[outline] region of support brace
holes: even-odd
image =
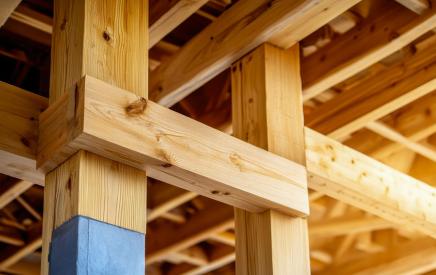
[[[76,87],[76,92],[66,95],[49,107],[40,117],[40,136],[38,164],[42,170],[48,171],[57,166],[80,149],[147,171],[147,175],[160,180],[243,209],[254,212],[275,209],[287,214],[302,216],[308,215],[308,200],[305,168],[299,164],[256,147],[186,117],[150,101],[86,75]]]

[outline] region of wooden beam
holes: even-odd
[[[248,210],[258,212],[273,208],[286,213],[305,216],[308,212],[308,206],[306,180],[306,173],[303,166],[268,152],[200,123],[143,98],[139,99],[136,95],[88,76],[78,85],[76,95],[65,96],[40,117],[40,152],[38,158],[42,169],[49,171],[79,149],[83,149],[119,162],[147,171],[148,176],[193,192]]]
[[[284,0],[271,2],[267,0],[258,0],[254,1],[240,1],[236,3],[187,44],[171,59],[163,63],[150,74],[150,98],[166,106],[171,106],[227,68],[244,55],[262,43],[267,41],[284,48],[290,47],[358,2],[360,0],[342,0],[338,1],[330,0],[317,1],[313,0]]]
[[[227,228],[233,226],[233,217],[230,207],[213,203],[206,203],[207,209],[202,210],[188,223],[182,226],[170,227],[163,225],[151,230],[148,234],[150,236],[155,235],[160,236],[161,240],[165,240],[170,237],[172,241],[161,241],[158,251],[151,252],[147,259],[147,264],[155,263],[156,261],[166,259],[170,254],[194,245],[206,239],[210,239],[219,241],[231,246],[234,246],[235,236],[232,234],[224,237],[222,236],[216,237],[223,233],[218,233],[219,228]],[[351,233],[359,233],[390,228],[395,225],[382,219],[373,217],[367,218],[356,217],[354,218],[349,218],[333,219],[326,221],[310,224],[309,229],[309,233],[311,237],[326,237],[326,238],[344,235]],[[215,213],[219,213],[219,217],[212,219],[207,217],[212,210]],[[156,248],[156,242],[148,248]],[[235,255],[233,251],[228,251],[227,255],[231,254]],[[214,261],[208,261],[211,263],[205,266],[213,265]],[[184,267],[188,270],[192,270],[192,268]],[[183,236],[178,233],[183,231]]]
[[[18,197],[23,193],[29,189],[33,184],[33,183],[26,181],[21,180],[15,183],[14,183],[6,190],[0,195],[0,209],[3,208],[8,204]]]
[[[6,272],[14,274],[39,275],[40,275],[40,262],[33,259],[29,260],[25,259],[23,259],[5,269]]]
[[[436,27],[436,9],[434,0],[432,0],[433,6],[421,16],[415,16],[403,8],[397,5],[390,5],[382,10],[381,14],[369,19],[337,39],[321,50],[303,60],[302,65],[302,69],[304,93],[304,100],[310,99],[372,65],[409,44],[422,35]]]
[[[235,253],[231,253],[218,258],[214,260],[209,262],[208,264],[204,266],[198,267],[183,274],[190,275],[199,275],[207,273],[217,269],[226,265],[234,261],[235,261]]]
[[[233,65],[231,69],[232,77],[232,123],[234,131],[234,136],[303,165],[305,164],[304,128],[299,55],[298,44],[286,51],[268,44],[263,44]],[[272,210],[258,214],[249,212],[239,209],[235,209],[236,255],[236,274],[310,274],[309,245],[306,219],[287,216]]]
[[[195,246],[176,252],[171,255],[171,257],[175,256],[179,261],[185,262],[192,265],[199,266],[204,266],[208,264],[208,257],[205,250],[199,246]]]
[[[393,129],[386,125],[382,123],[378,122],[370,122],[366,127],[372,131],[376,132],[378,134],[383,136],[388,139],[401,144],[413,151],[434,161],[436,161],[436,149],[429,146],[423,145],[417,142],[415,142],[402,135]]]
[[[198,275],[202,274],[209,273],[217,269],[234,261],[235,259],[235,254],[232,247],[225,246],[217,246],[212,249],[209,254],[210,261],[206,264],[198,267],[193,267],[190,265],[183,263],[175,266],[169,269],[168,274],[169,275],[183,274],[190,275]]]
[[[395,129],[396,131],[409,140],[413,142],[418,142],[426,138],[436,132],[436,93],[430,93],[429,95],[425,96],[397,111],[391,115],[392,119],[386,120],[384,122]],[[377,139],[377,134],[363,129],[355,134],[348,140],[344,144],[373,157],[378,159],[382,159],[404,148],[404,145],[384,139]]]
[[[11,15],[11,18],[18,22],[20,22],[27,25],[46,33],[51,34],[53,30],[52,29],[52,18],[43,14],[24,5],[20,5]]]
[[[0,262],[0,270],[4,270],[9,267],[18,262],[23,258],[29,254],[40,248],[42,244],[42,238],[40,237],[33,240],[25,246],[21,248],[15,252],[11,255],[1,261]]]
[[[131,275],[143,273],[145,253],[143,245],[146,228],[146,174],[141,170],[113,161],[92,153],[80,150],[49,170],[45,180],[44,197],[43,241],[41,274],[55,273],[65,269],[76,270],[66,262],[53,260],[48,264],[49,245],[51,259],[62,259],[63,255],[74,257],[71,264],[87,268],[95,268],[94,272],[103,273],[110,268],[119,268],[124,262],[106,261],[104,265],[99,264],[98,257],[103,256],[115,259],[123,252],[124,261],[140,258],[122,269]],[[113,1],[109,0],[88,1],[84,0],[55,0],[54,5],[54,20],[52,42],[50,90],[50,105],[54,105],[59,98],[76,94],[75,85],[84,75],[88,74],[122,88],[129,89],[134,96],[147,97],[148,41],[148,1],[144,0]],[[78,253],[72,253],[67,246],[63,245],[64,240],[59,241],[59,235],[78,246],[84,240],[75,236],[76,229],[83,223],[88,223],[79,231],[99,228],[99,232],[87,231],[90,235],[89,239],[99,238],[104,241],[109,235],[111,244],[122,243],[117,249],[111,249],[109,245],[98,247],[102,250],[92,256],[93,245],[87,245],[85,250],[79,249]],[[65,130],[69,131],[74,125],[67,124]],[[52,125],[51,132],[60,126]],[[84,253],[88,256],[80,257]],[[44,138],[44,133],[39,138]],[[62,139],[62,134],[57,138]]]
[[[0,6],[0,28],[5,23],[14,10],[19,4],[22,1],[20,0],[11,0],[9,1],[3,1]]]
[[[333,138],[338,139],[342,138],[366,126],[370,122],[377,120],[411,102],[432,92],[436,87],[436,81],[433,76],[436,72],[436,54],[431,45],[429,47],[412,52],[406,52],[405,62],[397,62],[363,81],[358,83],[326,103],[317,108],[307,116],[307,126],[311,127],[320,132],[328,135]]]
[[[364,218],[358,217],[360,218],[340,218],[332,219],[327,221],[323,221],[315,223],[311,223],[309,227],[309,233],[311,238],[320,237],[326,238],[350,234],[354,234],[376,230],[380,230],[395,227],[392,223],[378,217]]]
[[[5,227],[1,226],[3,227],[0,227],[0,242],[10,245],[20,247],[26,245],[25,241],[22,236],[21,232],[18,231],[18,230]]]
[[[40,214],[24,199],[20,196],[19,195],[16,199],[37,221],[41,221],[42,219],[41,214]]]
[[[434,239],[424,239],[408,241],[404,244],[397,245],[383,252],[366,255],[344,263],[343,264],[335,265],[321,273],[321,275],[334,274],[340,275],[347,274],[357,274],[361,275],[380,274],[392,275],[401,274],[421,274],[436,268],[436,263],[434,260],[436,256],[436,244]]]
[[[409,201],[403,193],[395,193],[390,191],[386,196],[383,190],[404,190],[405,194],[416,194],[417,198],[423,196],[420,200],[424,201],[435,191],[427,188],[425,183],[419,182],[381,164],[349,148],[306,128],[306,144],[309,145],[306,151],[309,172],[314,176],[318,175],[325,179],[322,184],[308,182],[310,186],[322,193],[326,193],[338,199],[349,201],[350,204],[393,222],[404,224],[409,220],[413,221],[412,226],[421,228],[421,232],[431,234],[432,226],[429,218],[433,215],[431,209],[425,207],[425,202],[418,205],[405,204],[402,200]],[[422,117],[414,127],[419,130],[423,125],[433,125],[433,118],[428,116],[436,112],[421,112],[417,113],[413,111],[410,115]],[[372,184],[378,182],[378,175],[384,175],[384,183],[376,184],[374,188],[370,188],[365,182]],[[25,110],[21,109],[17,111],[16,116],[25,116]],[[431,101],[424,97],[422,102],[418,101],[419,105]],[[35,135],[37,129],[29,127],[29,132]],[[394,182],[402,188],[390,187]],[[340,164],[335,160],[343,160]],[[375,207],[378,203],[382,208]],[[404,212],[404,207],[410,209]],[[351,160],[354,155],[354,164]],[[34,166],[32,172],[36,173]],[[406,116],[405,120],[410,121]],[[424,195],[419,195],[420,191]],[[370,182],[371,177],[374,181]],[[34,154],[31,158],[35,158]]]
[[[391,222],[412,228],[434,237],[436,236],[436,219],[435,202],[436,190],[428,185],[387,166],[363,154],[353,150],[306,127],[306,147],[307,167],[309,175],[309,187],[351,205],[383,218]]]
[[[228,232],[220,232],[222,233],[218,233],[211,236],[210,239],[217,241],[230,246],[235,246],[235,241],[236,237],[235,234]]]
[[[184,21],[190,16],[196,12],[199,8],[207,2],[207,0],[180,0],[171,2],[175,2],[160,18],[153,22],[149,29],[150,33],[149,48],[153,47],[157,43],[169,33]],[[155,7],[167,2],[168,1],[157,1],[163,3],[156,3]],[[155,12],[152,8],[151,13]]]
[[[151,185],[149,193],[153,195],[149,201],[152,209],[147,213],[147,222],[151,221],[173,209],[189,201],[198,196],[196,193],[191,192],[163,183],[158,182]]]
[[[233,209],[215,201],[202,197],[202,200],[205,206],[185,224],[172,226],[162,225],[157,225],[148,231],[147,252],[147,256],[146,260],[148,265],[164,259],[167,255],[190,247],[202,241],[219,232],[222,232],[234,226],[233,213]],[[211,213],[215,213],[213,219],[211,217]]]
[[[396,1],[412,11],[418,14],[422,14],[423,13],[430,8],[430,5],[429,0],[396,0]]]
[[[0,127],[2,130],[0,134],[0,173],[38,184],[42,185],[44,182],[44,174],[36,170],[36,151],[38,135],[37,127],[39,114],[48,106],[47,99],[0,81],[0,115],[2,119],[0,119]]]

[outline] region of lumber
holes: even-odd
[[[20,180],[19,182],[13,183],[5,190],[4,190],[0,196],[0,209],[4,208],[4,207],[30,188],[33,184],[33,183],[26,181]]]
[[[19,195],[16,199],[27,211],[28,212],[38,221],[40,221],[42,220],[42,216],[41,215],[38,211],[34,209],[34,207],[29,204],[25,199],[20,196]]]
[[[189,201],[198,196],[196,193],[191,192],[160,182],[152,184],[149,190],[150,193],[155,194],[150,198],[149,202],[151,206],[151,210],[147,214],[147,223],[167,213],[171,210]]]
[[[18,262],[23,258],[29,254],[40,248],[42,244],[42,238],[40,237],[33,240],[26,245],[19,249],[14,253],[0,262],[0,270],[3,270],[9,267]]]
[[[436,162],[436,149],[429,146],[423,145],[417,142],[412,141],[406,137],[402,135],[395,130],[384,124],[379,122],[370,122],[366,127],[372,131],[384,137],[393,141],[401,144],[413,151],[426,157]]]
[[[192,265],[199,266],[204,266],[208,264],[208,257],[205,250],[199,246],[194,246],[174,253],[171,257],[175,256],[179,262],[180,261],[185,262]]]
[[[0,5],[0,28],[5,23],[16,7],[20,4],[21,0],[11,0],[9,1],[2,1],[2,3]]]
[[[432,46],[407,54],[404,62],[398,62],[377,73],[361,82],[317,108],[307,116],[306,125],[324,134],[328,134],[331,138],[340,139],[364,127],[370,122],[377,120],[394,111],[434,91],[436,84],[434,77],[436,70],[436,54]]]
[[[1,226],[3,227],[0,227],[0,242],[9,245],[21,247],[25,245],[25,241],[21,235],[20,232],[14,229],[9,228],[5,227]]]
[[[424,34],[436,27],[436,8],[433,1],[432,7],[420,16],[416,16],[409,11],[398,5],[391,4],[387,7],[381,9],[381,14],[364,21],[361,26],[357,26],[352,30],[346,33],[330,43],[329,45],[312,55],[302,61],[302,69],[304,93],[304,100],[310,99],[372,65],[409,44]],[[353,47],[349,47],[352,43]]]
[[[421,14],[428,9],[429,9],[430,5],[429,0],[396,0],[396,1],[404,6],[409,9],[418,14]]]
[[[66,96],[52,106],[41,116],[40,127],[40,149],[38,159],[41,169],[48,171],[79,150],[83,149],[116,161],[147,171],[148,176],[193,192],[251,211],[260,212],[271,208],[286,213],[305,216],[308,212],[308,205],[305,169],[302,165],[273,154],[193,120],[148,100],[89,76],[85,76],[78,86],[77,92]]]
[[[402,199],[405,195],[391,193],[392,198],[386,201],[386,197],[380,188],[387,184],[377,185],[374,190],[361,184],[359,175],[347,176],[347,171],[377,171],[386,169],[389,181],[400,185],[405,194],[424,192],[423,199],[428,198],[427,194],[431,194],[434,190],[426,188],[420,188],[427,185],[406,176],[362,155],[347,147],[334,142],[324,136],[317,134],[306,127],[306,144],[313,144],[312,150],[310,147],[306,150],[306,156],[309,161],[309,172],[314,175],[319,174],[328,179],[325,183],[327,185],[318,187],[319,191],[323,193],[332,194],[334,198],[342,199],[350,197],[349,201],[354,201],[353,205],[363,209],[375,215],[385,218],[394,223],[404,224],[410,216],[410,213],[403,214],[403,209],[396,207],[397,203],[411,209],[412,217],[414,226],[422,229],[419,231],[429,234],[428,229],[433,227],[428,222],[428,217],[432,216],[432,209],[424,208],[425,203],[415,206],[401,203]],[[348,159],[341,170],[346,172],[338,174],[334,177],[330,177],[328,173],[332,173],[334,176],[333,170],[329,171],[329,164],[336,164],[331,160],[332,156],[336,159]],[[423,126],[432,124],[433,119],[432,114],[435,112],[427,112],[422,111],[421,113],[411,113],[423,118],[417,121],[415,129],[419,129]],[[362,158],[370,161],[365,161],[362,163],[355,161],[352,167],[349,154],[357,156],[356,160]],[[332,155],[332,149],[328,149],[322,150],[322,144],[328,144],[329,142],[333,143],[332,147],[336,155]],[[371,202],[378,203],[383,207],[378,209],[371,205]],[[424,97],[420,104],[431,101]],[[37,133],[37,129],[28,130],[33,133]],[[309,181],[309,186],[316,186]],[[341,149],[336,151],[335,146]],[[408,115],[403,118],[407,120]],[[20,113],[26,110],[19,110]],[[314,143],[309,141],[314,139]],[[35,167],[32,172],[36,172]],[[419,215],[420,212],[425,214]],[[315,146],[318,142],[319,146]],[[31,158],[35,159],[35,155]]]
[[[303,165],[305,164],[304,126],[304,118],[302,102],[299,54],[299,46],[296,45],[286,50],[267,44],[263,44],[234,64],[231,69],[232,83],[232,123],[234,136]],[[310,274],[310,265],[307,220],[302,218],[287,216],[272,209],[261,213],[250,213],[241,209],[235,208],[236,256],[236,274]],[[308,196],[307,188],[304,195]]]
[[[389,126],[394,127],[397,132],[412,142],[418,142],[428,137],[436,132],[436,93],[430,93],[430,94],[419,99],[410,104],[405,108],[400,109],[393,114],[393,119],[384,122]],[[391,142],[385,139],[381,140],[377,139],[377,135],[367,130],[361,130],[348,140],[344,144],[375,158],[380,159],[386,158],[387,156],[404,148],[404,145]]]
[[[44,181],[44,174],[36,170],[36,156],[38,133],[37,129],[39,115],[49,105],[45,98],[6,83],[0,81],[0,115],[2,119],[0,119],[0,127],[2,130],[0,133],[0,173],[37,184],[43,185]]]
[[[435,188],[400,172],[346,146],[308,128],[305,128],[306,138],[306,153],[309,182],[309,187],[320,192],[394,223],[409,227],[434,237],[436,236],[436,211],[434,206],[436,193]]]
[[[234,62],[262,43],[268,41],[275,45],[285,48],[290,47],[358,2],[360,0],[297,0],[283,0],[271,2],[267,0],[256,0],[252,1],[239,1],[226,11],[199,34],[192,39],[172,58],[164,62],[150,74],[150,99],[166,106],[171,106],[229,67]]]
[[[222,233],[218,233],[211,236],[210,239],[217,241],[230,246],[235,246],[235,240],[236,236],[232,233],[228,232],[220,232]]]
[[[4,270],[7,272],[14,274],[38,275],[40,275],[40,263],[33,260],[22,259],[13,265]]]
[[[181,226],[172,227],[164,225],[156,225],[148,230],[147,251],[147,256],[146,260],[148,265],[164,259],[167,255],[190,247],[204,240],[217,233],[222,232],[234,226],[233,213],[233,209],[218,202],[202,197],[201,199],[206,206],[190,219],[189,222]],[[211,213],[213,213],[213,220],[211,217]]]
[[[11,15],[10,18],[21,23],[32,27],[46,33],[51,34],[52,32],[52,18],[47,16],[46,15],[31,9],[28,7],[23,5],[19,5],[14,11]]]
[[[200,266],[196,267],[189,264],[183,263],[176,265],[168,270],[168,275],[182,274],[191,275],[198,275],[202,274],[209,273],[221,267],[234,261],[235,259],[235,254],[232,248],[227,246],[218,246],[213,249],[209,254],[209,258],[210,258],[209,262],[205,265]]]
[[[375,171],[387,169],[391,184],[394,180],[402,187],[405,193],[412,192],[412,194],[421,190],[426,194],[432,194],[432,189],[425,188],[421,189],[421,186],[426,186],[426,184],[415,180],[406,176],[362,155],[347,147],[333,141],[306,128],[306,144],[313,144],[313,147],[306,150],[306,156],[310,161],[308,167],[310,173],[315,175],[319,173],[325,178],[329,178],[327,173],[334,172],[325,169],[330,167],[322,167],[329,164],[336,164],[330,159],[334,155],[336,159],[348,159],[350,162],[344,162],[344,168],[341,168],[342,171],[352,170],[359,171]],[[392,200],[393,204],[386,203],[385,198],[380,190],[381,186],[386,186],[386,184],[376,186],[374,190],[370,189],[361,184],[358,174],[354,176],[344,177],[340,176],[332,178],[325,182],[326,186],[319,186],[318,191],[324,193],[337,194],[333,196],[340,199],[351,197],[349,200],[354,200],[354,206],[362,208],[375,215],[380,216],[381,210],[370,206],[372,201],[380,201],[382,206],[391,210],[385,212],[381,217],[385,217],[392,216],[388,220],[402,224],[406,221],[405,217],[410,214],[402,215],[402,210],[395,206],[401,201],[401,194],[393,196]],[[413,215],[419,221],[424,221],[425,224],[415,223],[415,226],[422,228],[421,232],[428,232],[427,228],[432,228],[424,217],[431,217],[431,210],[423,208],[419,206],[407,206],[415,209],[410,212],[413,213],[422,211],[427,214],[421,216],[417,214]],[[420,113],[412,112],[410,115],[417,115],[423,119],[418,120],[415,129],[419,129],[424,126],[433,124],[433,112],[425,112]],[[356,160],[362,158],[365,160],[362,164],[357,161],[351,167],[350,153],[357,156]],[[332,149],[320,150],[322,144],[328,144],[332,142]],[[417,103],[431,102],[428,98],[423,98],[422,102],[417,101]],[[406,112],[404,117],[405,121],[410,117]],[[34,129],[29,131],[34,133],[38,130]],[[321,159],[326,159],[325,163],[320,162]],[[309,186],[316,186],[309,181]],[[332,156],[332,150],[336,151]],[[32,173],[36,173],[35,167]],[[425,194],[423,198],[429,198]],[[365,201],[369,197],[367,205]],[[26,110],[19,110],[20,113]],[[336,146],[341,150],[336,150]],[[35,159],[35,155],[30,157]],[[406,135],[407,131],[402,133]],[[331,190],[326,193],[325,190]],[[318,147],[315,143],[319,143]],[[352,189],[353,193],[349,193]],[[342,190],[345,192],[338,192]],[[368,196],[372,194],[375,196]],[[396,200],[395,196],[398,196]]]
[[[394,227],[395,225],[390,222],[383,219],[377,217],[363,218],[349,218],[339,218],[331,219],[327,221],[316,222],[310,224],[309,229],[309,233],[311,237],[322,237],[326,238],[350,234],[355,234],[364,232],[368,232],[376,230],[380,230]]]
[[[355,151],[311,130],[305,128],[306,144],[313,144],[306,149],[309,173],[315,176],[319,175],[327,181],[317,187],[309,181],[309,186],[323,193],[327,193],[340,200],[346,199],[353,205],[395,223],[405,224],[410,216],[415,227],[421,228],[420,232],[431,234],[432,226],[428,221],[431,216],[432,210],[425,207],[425,203],[416,206],[402,203],[405,195],[390,192],[388,201],[382,189],[394,183],[399,185],[405,194],[415,194],[420,197],[418,193],[423,192],[422,199],[426,200],[435,191],[426,187],[425,183],[417,181],[364,156]],[[410,121],[410,117],[419,117],[411,127],[417,130],[425,128],[434,124],[433,112],[420,111],[418,106],[428,106],[431,110],[435,107],[431,104],[434,94],[417,101],[410,113],[405,111],[403,116],[395,116],[402,121]],[[354,170],[369,173],[370,178],[376,178],[377,173],[385,173],[388,180],[372,189],[368,186],[362,185],[362,181],[358,174],[352,176],[349,172]],[[405,123],[396,123],[403,135],[408,136],[413,133],[405,132]],[[404,212],[402,208],[397,208],[398,204],[411,210]],[[351,162],[350,155],[357,156],[353,165]],[[337,164],[332,158],[340,160],[349,160]],[[335,167],[339,167],[342,172],[334,174]],[[373,207],[374,203],[380,203],[381,209]],[[36,133],[38,129],[34,128],[28,132]],[[33,173],[37,173],[34,166]],[[26,112],[21,109],[17,112]],[[361,164],[358,159],[364,160]],[[326,146],[331,143],[331,148]],[[30,157],[35,159],[34,155]],[[421,215],[417,213],[426,213]]]
[[[76,245],[81,245],[75,235],[77,226],[86,223],[94,226],[89,228],[89,241],[107,238],[111,234],[116,234],[112,237],[121,243],[124,236],[139,246],[134,246],[141,249],[111,249],[110,243],[101,242],[102,246],[86,246],[87,249],[79,251],[78,257],[89,252],[88,264],[90,268],[103,255],[108,258],[129,260],[128,253],[134,252],[140,258],[127,271],[143,272],[145,263],[143,246],[139,245],[144,241],[146,228],[146,201],[147,195],[146,172],[83,150],[69,156],[46,172],[44,195],[43,241],[41,261],[41,275],[56,272],[53,268],[63,267],[74,272],[74,263],[58,261],[52,266],[48,263],[49,245],[51,241],[58,243],[62,235]],[[76,92],[76,83],[87,74],[122,88],[129,89],[134,96],[147,97],[148,75],[148,1],[142,0],[115,1],[105,0],[90,1],[82,0],[55,0],[54,5],[54,15],[51,54],[50,94],[49,99],[50,106],[56,105],[59,98],[73,96]],[[52,246],[50,257],[60,259],[73,252],[60,241],[61,245]],[[74,127],[74,123],[68,122],[64,132],[54,139],[60,139]],[[103,272],[107,265],[96,265],[93,273]],[[111,262],[111,266],[123,267],[123,260]],[[53,134],[60,125],[53,125],[48,130]],[[39,145],[44,137],[43,133],[39,135]],[[96,254],[93,249],[97,247],[102,250]],[[70,224],[71,220],[77,224]],[[91,228],[98,228],[98,232]]]
[[[434,260],[436,256],[436,244],[434,239],[424,238],[423,239],[413,240],[400,244],[396,245],[385,251],[377,253],[365,255],[354,260],[337,265],[330,268],[319,274],[325,275],[330,274],[336,274],[340,275],[345,274],[367,275],[374,274],[384,274],[388,275],[405,274],[422,274],[436,268],[436,263]]]
[[[230,207],[224,205],[220,205],[215,202],[206,201],[206,209],[202,210],[194,216],[190,222],[183,225],[183,227],[172,227],[160,225],[148,232],[149,237],[155,234],[161,238],[160,244],[154,238],[150,238],[150,243],[148,247],[149,253],[147,256],[147,264],[151,264],[166,258],[173,253],[190,247],[206,239],[221,241],[225,238],[224,243],[234,247],[235,237],[233,234],[225,237],[221,236],[220,229],[233,227],[234,217]],[[382,219],[374,217],[365,218],[357,217],[346,217],[311,223],[309,226],[309,233],[311,237],[333,237],[347,235],[351,233],[359,233],[385,229],[394,227],[395,225]],[[212,219],[210,217],[211,212],[219,214]],[[166,238],[171,238],[171,240],[166,240]]]
[[[149,48],[153,47],[156,44],[169,33],[184,21],[190,16],[196,12],[199,8],[207,2],[207,0],[174,0],[170,1],[156,1],[157,3],[151,7],[150,13],[160,13],[156,10],[161,9],[161,5],[169,4],[171,7],[154,22],[150,25],[149,29],[150,35],[149,44]]]

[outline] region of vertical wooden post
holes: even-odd
[[[143,171],[115,162],[85,151],[80,151],[58,167],[46,175],[44,204],[42,274],[69,271],[65,274],[82,274],[84,268],[91,274],[144,274],[145,268],[146,193],[146,176]],[[55,0],[50,87],[50,105],[66,93],[74,93],[78,83],[85,74],[92,76],[135,93],[139,96],[147,97],[148,50],[148,0],[127,0],[123,1],[103,0]],[[49,249],[51,261],[48,265]]]
[[[280,49],[265,43],[234,64],[231,71],[232,77],[232,110],[234,135],[241,139],[299,163],[305,166],[304,122],[303,113],[301,80],[299,66],[299,52],[298,45],[286,50]],[[236,243],[236,270],[238,274],[310,274],[310,265],[307,226],[306,219],[286,216],[273,210],[258,214],[235,209]]]

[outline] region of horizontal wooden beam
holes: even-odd
[[[214,129],[143,98],[138,99],[136,95],[91,77],[86,76],[77,87],[76,92],[64,97],[50,107],[40,116],[40,136],[38,161],[41,169],[48,172],[79,150],[83,149],[116,161],[147,171],[148,176],[179,187],[249,211],[257,212],[269,209],[276,209],[284,213],[301,216],[308,215],[308,202],[306,172],[303,166],[254,146]]]
[[[408,224],[426,234],[435,235],[435,210],[430,207],[434,202],[435,190],[424,183],[407,176],[331,139],[306,128],[306,156],[308,161],[309,187],[338,199],[395,223]],[[18,117],[25,117],[28,110],[20,108],[15,111],[13,104],[3,104],[0,110],[5,117],[9,111]],[[155,173],[156,175],[174,180],[178,180],[177,184],[185,181],[166,174]],[[36,136],[37,129],[35,124],[31,124],[27,129],[32,136]],[[12,132],[17,132],[21,128],[15,129],[20,123],[9,123]],[[39,174],[34,166],[29,168],[28,172],[34,175]],[[21,96],[28,95],[19,91],[19,94],[13,97],[22,102]],[[120,131],[128,133],[131,129],[123,124]],[[138,117],[129,117],[129,121],[140,123]],[[17,172],[11,175],[19,178],[26,175]],[[22,155],[26,153],[26,147],[21,147],[21,151],[16,151]],[[27,153],[28,159],[36,159],[32,153]],[[216,132],[212,131],[213,135],[208,135],[207,140],[214,136]],[[212,197],[221,197],[215,191]],[[127,106],[130,102],[126,99],[123,106]],[[128,140],[124,140],[125,145],[128,145]],[[146,144],[145,140],[141,140],[142,144]],[[179,160],[173,156],[171,160]],[[124,109],[119,112],[124,115]],[[160,161],[160,164],[168,162]],[[66,138],[61,135],[57,137]],[[0,169],[5,168],[0,165]],[[0,139],[4,138],[3,134]]]
[[[309,187],[327,195],[392,222],[412,228],[436,238],[436,189],[426,184],[400,172],[346,146],[306,127],[306,147],[307,167],[309,175]]]
[[[380,230],[395,227],[392,223],[385,220],[377,217],[363,218],[362,217],[356,218],[345,218],[341,217],[341,218],[332,219],[327,221],[323,221],[316,223],[311,223],[309,227],[309,233],[311,237],[325,238],[338,236],[350,234],[355,234],[365,232],[369,232],[375,230]]]
[[[36,170],[36,151],[38,135],[37,127],[39,114],[48,106],[48,100],[42,97],[6,83],[0,81],[0,127],[1,131],[0,138],[0,173],[41,185],[44,183],[44,174]]]
[[[268,0],[253,0],[251,1],[239,1],[226,11],[199,34],[192,39],[172,58],[164,62],[150,74],[150,99],[156,101],[165,106],[171,106],[221,72],[230,67],[231,64],[262,43],[268,42],[287,49],[361,0],[281,0],[272,2]]]

